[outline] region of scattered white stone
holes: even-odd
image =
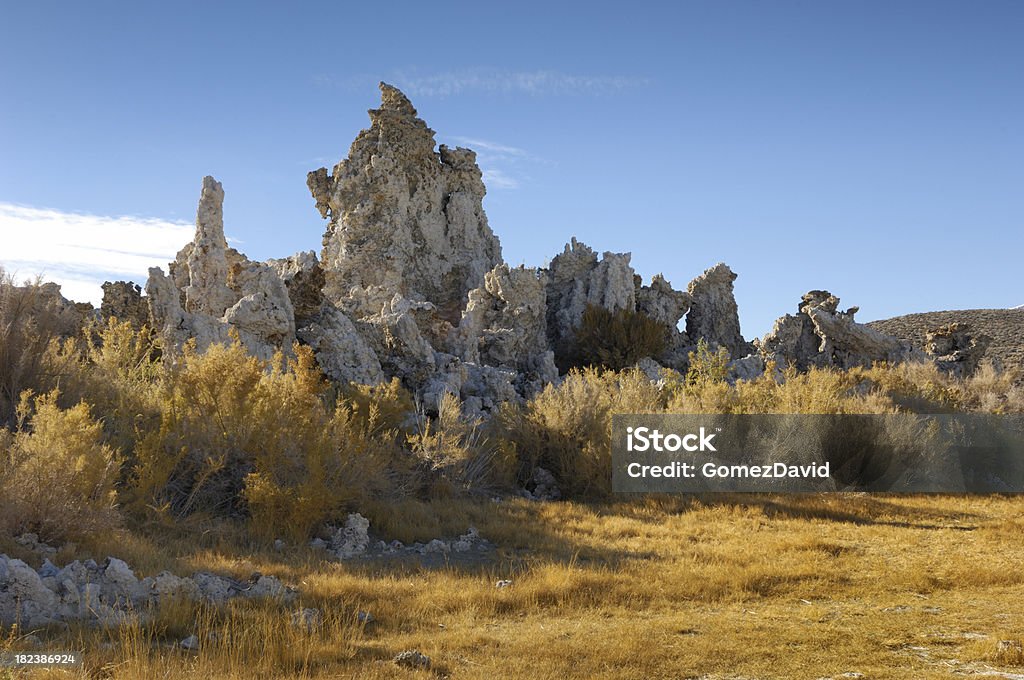
[[[369,544],[368,530],[370,523],[368,519],[357,513],[348,515],[345,526],[336,530],[330,541],[330,547],[340,560],[349,559],[364,554]]]
[[[456,552],[465,552],[470,551],[479,539],[479,533],[477,529],[471,526],[466,534],[460,536],[457,540],[453,542],[451,548]]]
[[[393,662],[397,665],[408,668],[417,669],[429,669],[431,666],[431,659],[417,650],[407,650],[400,653],[394,657]]]
[[[49,558],[44,558],[43,563],[38,572],[41,578],[56,577],[60,570],[51,562]]]
[[[439,539],[432,539],[424,548],[424,552],[429,554],[432,553],[448,553],[451,549],[449,544]]]
[[[244,593],[246,597],[255,598],[285,598],[289,596],[289,589],[276,577],[264,575],[260,575],[257,579]]]
[[[561,498],[561,491],[553,474],[549,471],[541,467],[536,467],[533,471],[524,491],[523,496],[531,500],[546,501],[557,500]]]
[[[184,649],[192,651],[199,649],[199,640],[197,636],[193,634],[187,637],[180,641],[179,646]]]

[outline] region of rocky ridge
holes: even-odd
[[[203,179],[194,240],[181,250],[167,273],[153,268],[146,286],[150,316],[172,350],[193,338],[199,348],[237,336],[253,354],[266,359],[297,341],[310,345],[323,372],[333,380],[373,384],[397,377],[431,409],[445,392],[460,396],[469,412],[487,412],[502,402],[526,399],[559,377],[556,356],[564,358],[589,304],[614,312],[637,311],[664,325],[667,340],[664,352],[643,362],[645,372],[655,375],[661,366],[685,371],[689,354],[700,341],[729,351],[733,379],[749,379],[763,372],[766,361],[799,368],[852,366],[926,358],[920,342],[912,343],[854,321],[855,308],[839,311],[838,298],[823,290],[805,294],[795,315],[784,315],[766,337],[751,343],[742,337],[733,286],[737,276],[724,262],[711,266],[680,291],[659,274],[646,285],[632,268],[629,253],[598,253],[574,237],[546,268],[510,267],[502,261],[500,244],[489,225],[481,203],[486,191],[472,150],[435,145],[434,134],[402,92],[382,82],[380,107],[369,111],[370,127],[358,134],[346,157],[332,168],[311,171],[306,179],[317,210],[327,221],[322,250],[259,263],[228,247],[223,230],[223,187],[211,177]],[[134,316],[138,301],[130,288],[111,283],[109,308]]]

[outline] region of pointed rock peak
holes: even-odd
[[[222,185],[211,176],[205,176],[203,180],[201,194],[197,210],[196,227],[196,239],[212,238],[227,245],[223,233],[223,209],[224,191]]]
[[[720,262],[715,265],[705,270],[703,274],[690,282],[688,289],[692,295],[694,286],[698,286],[705,282],[724,283],[730,284],[737,278],[737,274],[734,273],[729,266],[722,262]]]
[[[414,117],[418,114],[408,98],[397,88],[382,81],[378,84],[381,92],[381,111],[392,111]]]

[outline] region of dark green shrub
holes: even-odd
[[[597,305],[588,305],[585,309],[568,356],[568,367],[594,366],[620,370],[630,367],[642,358],[658,356],[665,350],[669,328],[639,311],[624,309],[610,311]]]

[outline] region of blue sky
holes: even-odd
[[[378,80],[403,87],[441,142],[476,148],[490,188],[484,204],[508,262],[542,266],[574,235],[598,250],[633,251],[633,264],[646,281],[660,271],[678,288],[719,260],[740,274],[735,287],[745,336],[761,335],[809,289],[828,288],[870,320],[920,310],[1024,305],[1024,210],[1024,3],[994,0],[983,3],[950,2],[452,3],[360,3],[5,3],[0,30],[0,263],[25,275],[41,268],[82,297],[93,278],[145,278],[145,266],[168,259],[189,237],[202,176],[212,174],[224,183],[226,231],[238,248],[256,260],[319,247],[324,226],[305,187],[305,172],[341,159],[378,100]]]

